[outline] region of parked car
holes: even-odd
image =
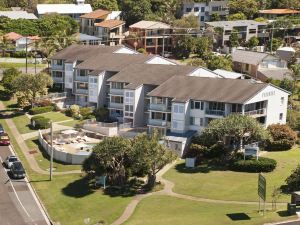
[[[10,145],[10,139],[7,133],[0,133],[0,145]]]
[[[4,129],[1,123],[0,125],[0,134],[4,133]]]
[[[10,170],[11,174],[13,178],[25,178],[25,170],[21,162],[19,161],[15,161],[17,162],[13,162]]]
[[[19,161],[17,157],[13,155],[10,156],[9,155],[6,159],[4,163],[7,168],[11,168],[12,164],[17,161]]]

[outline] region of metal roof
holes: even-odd
[[[37,4],[37,11],[39,15],[47,14],[49,13],[68,14],[84,14],[92,12],[92,8],[90,4]]]
[[[9,17],[7,18],[14,19],[29,19],[29,20],[33,19],[37,19],[37,18],[33,13],[29,13],[26,11],[0,11],[0,16]]]

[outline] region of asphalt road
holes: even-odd
[[[16,180],[10,179],[6,170],[3,165],[0,165],[0,225],[50,225],[46,221],[46,219],[33,194],[30,190],[29,185],[26,180],[22,179],[20,180]],[[0,162],[5,161],[6,157],[12,154],[8,146],[0,146]]]

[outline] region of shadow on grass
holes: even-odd
[[[286,210],[284,211],[278,211],[277,214],[281,217],[289,217],[290,215],[288,211]]]
[[[11,95],[6,92],[7,91],[1,90],[0,91],[0,101],[9,101],[11,99]]]
[[[73,182],[68,184],[67,186],[62,189],[62,192],[64,195],[76,198],[81,198],[91,194],[95,192],[93,180],[89,180],[87,177],[83,177]]]
[[[228,217],[233,221],[250,220],[252,219],[247,215],[248,214],[243,213],[233,213],[229,214],[226,214],[227,216]]]
[[[143,194],[151,190],[145,186],[142,180],[133,179],[123,186],[110,186],[108,187],[104,190],[104,194],[108,195],[111,197],[128,197],[133,196],[137,194]]]
[[[209,163],[202,164],[197,166],[194,168],[189,168],[185,166],[185,163],[180,163],[182,164],[177,164],[175,167],[176,170],[181,173],[209,173],[211,171],[223,171],[227,170],[223,167],[219,167],[213,164]]]

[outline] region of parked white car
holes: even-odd
[[[10,156],[8,156],[5,161],[6,162],[4,162],[6,167],[9,168],[11,168],[12,164],[17,161],[19,161],[17,157],[12,155]]]

